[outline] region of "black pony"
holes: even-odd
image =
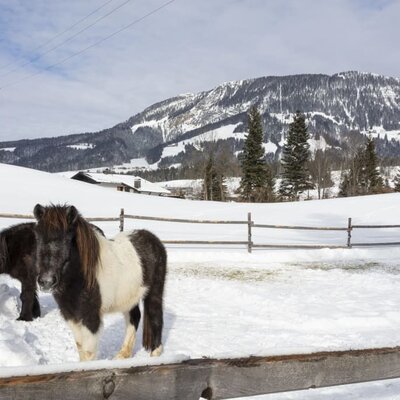
[[[126,330],[124,342],[116,358],[127,358],[131,356],[141,315],[138,304],[143,298],[144,306],[143,345],[154,357],[162,353],[163,295],[167,257],[165,248],[157,237],[145,230],[134,231],[128,234],[120,233],[112,240],[107,240],[82,217],[74,206],[52,206],[44,207],[38,204],[34,209],[34,214],[38,222],[36,227],[37,241],[37,265],[39,272],[38,282],[43,289],[52,291],[62,314],[72,330],[81,360],[91,360],[95,358],[103,315],[107,313],[122,312],[125,318]]]
[[[40,306],[38,300],[36,283],[37,277],[37,273],[35,265],[36,242],[34,228],[36,223],[23,223],[8,228],[0,232],[0,273],[6,273],[21,282],[21,294],[20,296],[22,304],[20,315],[18,320],[31,321],[41,315]]]

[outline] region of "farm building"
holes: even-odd
[[[115,189],[119,191],[136,193],[159,196],[170,196],[170,191],[158,185],[148,181],[140,177],[128,175],[84,172],[80,171],[70,178],[73,179],[108,188]]]

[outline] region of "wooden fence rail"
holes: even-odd
[[[133,399],[138,400],[199,400],[200,396],[210,400],[225,399],[332,386],[400,377],[400,347],[316,353],[311,354],[225,359],[199,359],[170,364],[121,368],[112,368],[89,370],[91,363],[83,363],[79,370],[50,373],[35,372],[35,375],[23,376],[0,377],[0,399],[5,400],[26,400],[30,399],[53,400],[100,399],[123,400]]]
[[[400,242],[352,243],[352,232],[356,229],[377,229],[400,228],[400,225],[352,225],[352,218],[348,218],[347,227],[324,227],[292,225],[284,225],[258,224],[253,221],[251,213],[248,213],[247,220],[236,220],[232,221],[226,220],[207,220],[189,219],[158,217],[126,214],[122,208],[118,217],[90,217],[86,220],[93,222],[106,222],[119,221],[119,227],[120,231],[124,230],[126,219],[130,219],[154,221],[180,223],[203,224],[236,225],[247,225],[247,240],[240,241],[198,240],[164,240],[163,243],[168,244],[199,245],[246,245],[249,253],[254,249],[316,249],[329,248],[333,249],[358,247],[379,246],[399,246]],[[347,232],[347,241],[344,245],[324,244],[274,244],[268,243],[262,244],[253,242],[253,229],[260,229],[280,229],[297,230],[320,231],[342,231]],[[31,219],[35,219],[32,215],[0,213],[0,218]]]

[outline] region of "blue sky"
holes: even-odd
[[[114,0],[83,23],[40,50],[34,50],[40,45],[105,3],[107,0],[35,0],[30,2],[21,0],[0,0],[0,87],[6,86],[0,93],[0,141],[95,131],[123,121],[153,103],[178,94],[208,90],[222,82],[271,75],[283,75],[303,73],[334,73],[349,70],[358,70],[399,77],[400,54],[397,41],[400,36],[400,0],[177,0],[164,9],[111,39],[53,69],[47,67],[77,52],[166,2],[166,0],[131,0],[117,11],[63,46],[45,55],[35,62],[6,75],[8,71],[37,57],[42,52],[64,40],[126,0]],[[15,85],[8,85],[34,73],[40,73]]]

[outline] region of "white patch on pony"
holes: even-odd
[[[153,357],[158,357],[162,354],[163,348],[163,346],[161,345],[159,346],[150,353],[150,356]]]
[[[139,256],[129,239],[128,235],[123,233],[118,234],[113,240],[108,240],[96,232],[100,247],[100,264],[97,270],[97,280],[99,285],[101,297],[101,313],[127,312],[139,303],[140,299],[146,294],[147,289],[143,285],[143,276],[142,267]]]
[[[132,355],[132,351],[135,345],[136,339],[136,330],[134,326],[130,323],[130,317],[129,313],[124,313],[125,320],[126,324],[126,331],[124,341],[121,348],[118,353],[115,357],[115,359],[121,359],[130,358]]]
[[[94,334],[85,326],[81,322],[77,323],[69,319],[68,324],[72,331],[77,347],[79,354],[80,361],[84,361],[95,360],[97,351],[100,329]]]

